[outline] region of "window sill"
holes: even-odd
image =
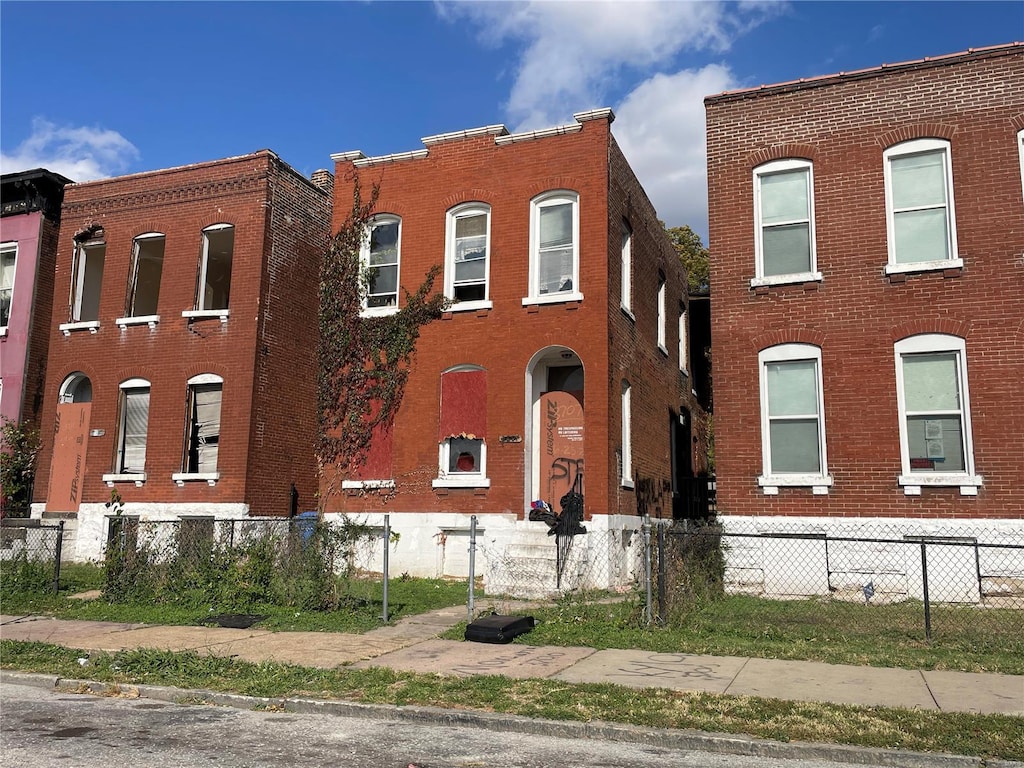
[[[758,477],[758,485],[762,488],[764,495],[778,495],[780,487],[811,487],[813,495],[828,495],[829,489],[834,483],[833,477],[829,475],[801,474],[788,474],[764,475]]]
[[[84,322],[75,322],[60,324],[58,329],[66,336],[70,336],[72,332],[88,330],[92,334],[96,334],[100,326],[100,321],[88,321]]]
[[[821,272],[806,272],[802,273],[798,273],[751,278],[750,283],[751,288],[765,287],[794,284],[821,282],[823,281],[823,276]]]
[[[620,305],[620,309],[622,312],[630,321],[635,323],[636,319],[634,314],[632,310],[628,307]]]
[[[5,337],[7,334],[7,326],[3,326],[5,327],[0,327],[0,337]]]
[[[581,293],[575,292],[563,292],[561,293],[549,294],[527,297],[522,299],[522,305],[525,306],[544,304],[567,303],[572,302],[582,302],[584,297]]]
[[[188,310],[182,311],[181,316],[190,320],[197,320],[219,318],[222,323],[227,323],[230,313],[228,308],[213,310]]]
[[[366,318],[390,316],[399,313],[399,308],[396,306],[389,306],[391,307],[373,308],[362,308],[360,312],[360,317]]]
[[[489,300],[480,300],[476,301],[469,301],[453,303],[448,307],[446,311],[453,313],[465,312],[479,310],[489,310],[493,309],[493,303]]]
[[[395,481],[392,479],[381,479],[377,480],[343,480],[341,489],[346,490],[372,489],[391,489],[395,487]]]
[[[148,325],[152,331],[160,321],[160,315],[148,315],[146,316],[124,317],[115,319],[115,324],[123,329],[129,326],[144,325]]]
[[[908,263],[889,263],[885,265],[884,271],[886,275],[948,270],[953,269],[963,269],[963,258],[955,258],[932,261],[928,261]]]
[[[146,473],[122,473],[118,474],[106,474],[102,475],[102,480],[108,487],[113,488],[116,483],[124,483],[133,482],[136,487],[142,487],[146,481],[147,477]]]
[[[220,472],[213,472],[211,473],[174,473],[171,477],[172,481],[176,483],[178,487],[182,487],[187,482],[207,482],[211,487],[217,484],[220,476]]]
[[[490,479],[488,478],[475,475],[470,477],[450,477],[436,478],[432,480],[432,488],[490,488]]]
[[[983,477],[976,475],[945,473],[923,473],[919,474],[900,475],[897,482],[904,490],[904,495],[921,495],[921,487],[959,487],[961,496],[978,496],[978,490],[983,484]]]
[[[625,489],[633,490],[635,486],[632,478],[620,478],[620,486]]]
[[[657,346],[659,351],[663,356],[667,358],[669,356],[669,352],[667,348],[660,342]]]

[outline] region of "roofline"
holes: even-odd
[[[51,171],[45,168],[37,168],[27,170],[1,174],[0,179],[5,183],[37,178],[49,178],[60,184],[67,185],[75,183],[74,181],[56,172]]]
[[[494,143],[498,146],[581,131],[584,122],[606,119],[610,125],[616,117],[611,108],[606,107],[573,113],[575,123],[513,134],[502,124],[495,124],[482,127],[451,132],[425,137],[420,140],[428,148],[416,150],[371,157],[367,157],[359,149],[330,154],[331,159],[336,162],[351,162],[359,168],[408,160],[421,159],[428,156],[429,148],[443,143],[479,137],[492,136]]]
[[[749,88],[727,91],[705,97],[704,102],[706,106],[726,102],[754,98],[761,96],[809,89],[865,79],[884,76],[898,72],[926,69],[957,64],[966,61],[1024,53],[1024,42],[1014,42],[1005,44],[969,49],[960,52],[890,64],[885,64],[865,69],[820,76]]]

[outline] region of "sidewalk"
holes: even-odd
[[[235,629],[193,626],[161,626],[54,619],[36,616],[0,616],[0,639],[46,642],[91,651],[117,651],[138,648],[150,648],[233,657],[252,662],[271,661],[327,669],[349,664],[356,668],[384,666],[403,671],[461,676],[496,674],[514,678],[550,678],[569,682],[608,683],[640,688],[651,687],[818,702],[956,712],[997,713],[1024,716],[1024,676],[834,665],[815,662],[657,653],[634,650],[595,650],[591,648],[513,645],[491,645],[438,639],[437,635],[465,619],[465,606],[456,606],[408,618],[363,634],[312,632],[273,632],[257,628]]]

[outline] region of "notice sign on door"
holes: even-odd
[[[561,391],[545,392],[541,397],[541,432],[540,461],[542,498],[549,503],[554,511],[558,511],[560,498],[571,490],[578,475],[582,475],[584,459],[584,413],[582,404],[573,393]]]
[[[78,512],[81,500],[85,471],[91,407],[91,403],[62,403],[57,406],[53,455],[51,464],[46,506],[48,512]]]

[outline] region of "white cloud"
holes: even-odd
[[[75,181],[85,181],[104,178],[127,171],[132,163],[140,156],[139,150],[118,132],[97,127],[59,126],[41,117],[32,119],[32,133],[10,153],[0,153],[0,168],[6,173],[42,167],[65,176]]]
[[[727,66],[711,63],[699,70],[684,70],[670,75],[658,74],[637,86],[617,108],[613,132],[627,159],[656,208],[660,217],[670,226],[689,225],[707,242],[706,134],[703,97],[738,87]]]

